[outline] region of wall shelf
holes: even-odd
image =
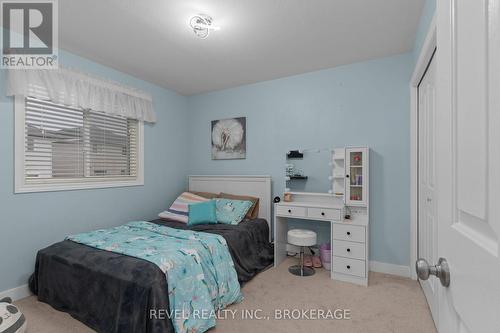
[[[328,193],[312,192],[298,192],[288,191],[290,192],[285,192],[292,195],[310,196],[323,196],[327,197],[332,196],[332,195]]]
[[[308,176],[292,175],[287,177],[291,180],[307,180],[308,178]]]

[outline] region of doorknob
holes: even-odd
[[[450,285],[450,274],[449,267],[445,258],[439,258],[437,265],[432,266],[424,259],[421,258],[416,261],[416,271],[419,279],[423,280],[427,280],[430,275],[434,275],[439,278],[440,282],[441,282],[442,286],[447,287]]]

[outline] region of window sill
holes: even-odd
[[[16,183],[15,190],[15,194],[28,193],[59,191],[79,190],[94,189],[113,188],[118,187],[122,187],[143,186],[145,182],[141,179],[135,179],[133,180],[124,180],[102,181],[103,180],[82,183],[74,182],[66,182],[47,184],[42,183],[36,184],[27,184],[17,185]]]

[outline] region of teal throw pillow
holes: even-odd
[[[217,222],[216,208],[216,204],[215,200],[209,200],[209,201],[198,203],[188,205],[188,221],[187,225],[191,226],[203,224],[216,224]]]

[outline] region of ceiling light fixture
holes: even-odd
[[[194,32],[196,36],[202,39],[203,39],[207,38],[211,30],[215,31],[220,30],[220,27],[212,25],[213,21],[212,17],[203,14],[199,14],[195,16],[194,16],[190,19],[189,23]]]

